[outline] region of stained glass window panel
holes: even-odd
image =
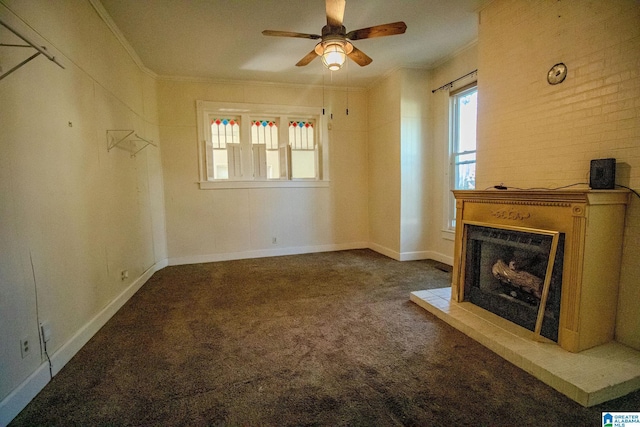
[[[240,125],[239,118],[231,118],[218,117],[211,119],[211,127],[212,147],[215,149],[226,149],[226,143],[234,143],[238,144],[240,141]]]
[[[276,120],[263,119],[258,120],[252,120],[251,132],[252,144],[265,144],[268,151],[269,150],[278,150],[278,126]]]
[[[289,122],[289,141],[290,145],[293,150],[315,150],[315,138],[314,121],[299,121],[295,120]]]

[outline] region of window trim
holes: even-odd
[[[242,103],[234,103],[197,100],[196,104],[197,120],[199,189],[265,188],[290,187],[298,188],[303,187],[329,187],[329,145],[327,127],[327,119],[320,108],[272,104]],[[207,168],[207,134],[208,118],[210,114],[220,114],[255,117],[262,116],[277,117],[283,124],[285,119],[302,118],[314,120],[317,127],[317,157],[316,162],[317,178],[258,179],[252,177],[243,179],[215,180],[209,179]],[[243,119],[240,123],[242,127],[245,120]]]
[[[455,188],[455,169],[453,152],[454,139],[456,136],[456,129],[457,121],[454,104],[457,96],[465,93],[473,89],[478,90],[477,80],[449,92],[447,101],[448,115],[448,128],[447,149],[445,150],[446,162],[444,185],[444,204],[443,237],[450,239],[455,231],[456,203],[451,191]],[[477,140],[476,143],[476,149],[473,153],[477,153]]]
[[[313,180],[307,179],[285,180],[277,180],[274,179],[270,180],[241,181],[235,180],[202,181],[198,182],[200,189],[213,189],[256,188],[318,188],[329,187],[330,181],[328,180]]]

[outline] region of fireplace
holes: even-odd
[[[629,192],[620,190],[523,191],[461,191],[454,191],[456,198],[456,233],[452,287],[452,301],[468,302],[531,331],[533,339],[545,339],[556,342],[565,350],[577,352],[614,340],[619,273],[621,258],[625,210]]]

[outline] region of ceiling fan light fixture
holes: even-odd
[[[322,43],[322,52],[321,56],[323,64],[331,71],[337,71],[342,67],[346,60],[346,54],[345,49],[344,42],[338,41],[329,41],[331,42]]]
[[[325,5],[327,24],[322,27],[321,35],[286,31],[263,30],[262,34],[268,36],[289,37],[320,40],[312,51],[308,53],[294,65],[299,67],[307,65],[319,55],[325,67],[332,71],[338,71],[346,61],[347,56],[361,67],[371,64],[372,59],[358,49],[349,41],[403,34],[407,27],[405,23],[401,21],[369,27],[347,32],[343,22],[343,17],[346,4],[346,0],[325,0]]]

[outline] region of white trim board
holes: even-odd
[[[288,247],[271,249],[250,250],[239,252],[216,253],[212,254],[187,256],[174,258],[169,258],[169,265],[183,265],[234,260],[260,258],[277,256],[294,255],[356,249],[364,249],[369,248],[368,243],[364,242],[352,242],[353,243],[319,245],[313,246]]]
[[[292,255],[356,249],[370,249],[376,252],[398,261],[410,261],[430,259],[444,263],[449,265],[453,265],[453,258],[437,252],[429,251],[420,251],[399,253],[377,244],[364,242],[351,242],[353,243],[333,244],[310,246],[290,247],[271,249],[247,250],[249,251],[218,253],[169,258],[168,265],[183,265],[225,261],[245,259],[262,258],[266,257]]]
[[[374,251],[396,260],[399,261],[410,261],[430,259],[452,266],[453,264],[453,257],[442,254],[438,252],[432,251],[398,252],[381,245],[374,243],[369,243],[368,248]]]

